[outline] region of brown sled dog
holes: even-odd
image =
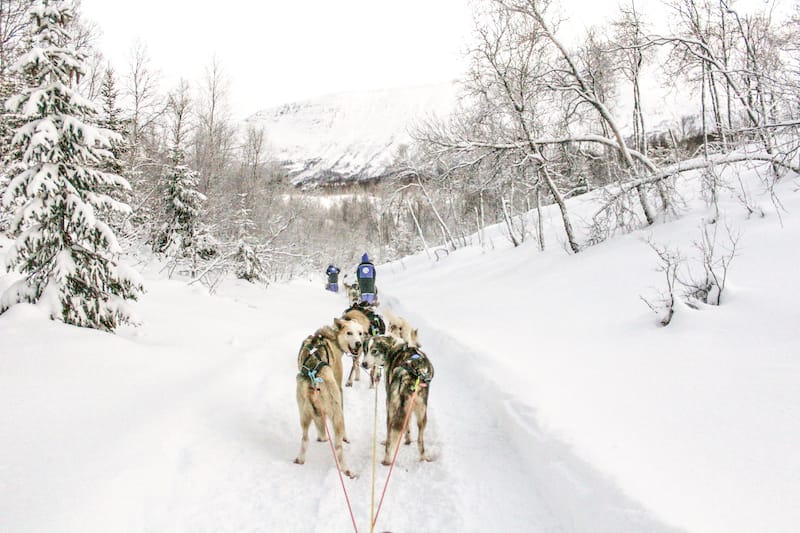
[[[298,367],[296,395],[302,432],[301,447],[299,453],[294,462],[298,464],[304,464],[308,443],[308,431],[312,419],[315,424],[319,441],[327,441],[324,416],[332,421],[334,436],[334,449],[343,473],[351,477],[355,476],[346,464],[343,455],[343,441],[348,442],[343,411],[342,379],[343,377],[342,356],[345,351],[356,353],[360,352],[364,337],[364,331],[356,321],[335,319],[333,327],[329,326],[321,328],[314,334],[305,339],[298,355]]]
[[[365,368],[371,369],[383,365],[386,373],[386,392],[387,438],[385,442],[385,454],[382,464],[389,465],[391,461],[391,456],[402,437],[401,433],[407,412],[410,407],[415,416],[418,428],[418,448],[421,460],[429,461],[433,459],[425,453],[424,440],[424,432],[427,422],[427,406],[431,380],[434,375],[434,368],[427,356],[419,349],[389,335],[373,336],[368,342],[363,364]],[[406,432],[405,443],[411,444],[410,429]],[[413,405],[408,407],[415,390],[417,391]]]

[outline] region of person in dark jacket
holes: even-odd
[[[339,268],[332,264],[327,267],[326,273],[328,277],[328,281],[326,285],[326,290],[334,292],[338,292],[338,276],[340,272]]]
[[[375,283],[376,272],[373,264],[370,260],[368,254],[364,252],[361,263],[358,266],[356,273],[361,295],[360,302],[364,303],[373,304],[377,304],[376,297],[377,293]]]

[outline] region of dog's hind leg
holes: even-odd
[[[345,461],[343,450],[343,443],[345,432],[345,424],[343,412],[341,409],[341,403],[337,406],[334,398],[330,401],[331,409],[330,418],[333,428],[334,450],[342,473],[352,478],[356,477],[355,473],[350,470]]]
[[[324,426],[323,421],[321,416],[315,416],[313,417],[317,433],[317,442],[323,442],[328,441],[326,431]]]
[[[317,433],[317,442],[323,442],[327,441],[327,435],[322,421],[323,407],[320,403],[318,395],[319,393],[309,389],[309,404],[307,408],[308,412],[308,415],[315,425]],[[306,435],[307,433],[307,429],[311,422],[306,422]]]
[[[387,401],[387,438],[385,442],[385,455],[382,464],[387,466],[391,464],[391,459],[395,449],[399,446],[400,441],[402,437],[402,432],[405,412],[397,406],[391,406]]]
[[[427,407],[423,402],[421,405],[415,408],[415,415],[417,419],[418,431],[418,448],[420,456],[420,461],[432,461],[432,458],[425,453],[424,437],[424,433],[427,423]]]
[[[294,461],[297,464],[304,464],[308,443],[308,436],[309,428],[312,418],[312,413],[300,406],[300,420],[302,432],[301,445],[300,451]]]

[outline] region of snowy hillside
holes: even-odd
[[[679,305],[672,324],[662,328],[640,298],[665,284],[655,255],[643,239],[680,248],[689,260],[697,257],[692,244],[712,213],[686,177],[677,184],[686,204],[679,218],[615,238],[574,255],[565,254],[557,210],[546,210],[547,250],[541,253],[533,241],[512,249],[497,226],[486,230],[491,248],[467,247],[433,263],[423,254],[377,267],[382,306],[405,316],[419,329],[422,345],[437,369],[431,386],[426,444],[436,461],[420,464],[414,447],[402,447],[376,531],[413,532],[465,531],[661,532],[791,532],[800,524],[800,406],[800,342],[798,335],[800,200],[797,178],[785,177],[774,190],[783,208],[779,213],[752,171],[741,182],[767,216],[750,218],[732,194],[721,196],[722,223],[742,234],[720,307]],[[213,297],[200,288],[162,279],[155,264],[145,272],[148,291],[138,306],[143,325],[115,336],[50,322],[38,307],[19,303],[0,318],[0,531],[201,531],[328,532],[353,530],[328,445],[312,441],[305,466],[292,464],[301,440],[295,397],[296,354],[303,338],[344,310],[345,296],[324,292],[322,277],[262,288],[231,280]],[[345,412],[351,443],[344,446],[347,461],[361,476],[345,481],[359,530],[369,531],[374,396],[363,381],[345,392]],[[571,199],[571,211],[589,216],[598,206],[594,194]],[[377,466],[377,491],[381,490],[388,469]],[[378,399],[379,429],[384,416],[382,387]]]
[[[385,176],[395,169],[410,141],[409,129],[417,122],[433,116],[445,117],[454,109],[457,99],[455,82],[436,85],[329,95],[308,101],[288,104],[257,113],[247,121],[264,127],[270,146],[270,157],[283,162],[289,171],[292,182],[296,185],[302,185],[332,182],[370,180]]]
[[[304,186],[380,179],[398,170],[411,142],[410,131],[420,122],[432,117],[445,118],[457,110],[460,88],[456,82],[437,85],[335,94],[262,111],[249,118],[248,123],[264,128],[269,145],[269,157],[282,163],[294,185]],[[669,141],[668,130],[679,139],[697,135],[700,129],[699,109],[687,94],[663,88],[655,75],[644,79],[643,103],[648,123],[648,134],[665,142]],[[621,91],[610,104],[626,136],[632,133],[631,115],[632,103],[629,92]]]

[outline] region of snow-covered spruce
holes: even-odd
[[[234,222],[234,228],[238,236],[234,258],[236,277],[253,283],[258,282],[267,282],[267,273],[255,245],[253,236],[257,225],[253,222],[247,193],[241,193],[240,198],[240,206]]]
[[[121,176],[99,170],[112,155],[108,149],[115,134],[92,123],[97,113],[93,103],[83,97],[73,88],[84,72],[85,56],[70,47],[71,38],[66,28],[73,15],[71,7],[61,0],[40,0],[33,4],[29,12],[32,38],[30,50],[22,55],[13,68],[31,84],[7,101],[7,108],[21,117],[22,125],[15,131],[11,147],[20,155],[2,200],[5,206],[16,205],[11,229],[17,237],[9,253],[8,268],[18,270],[24,277],[9,287],[0,297],[0,313],[21,302],[38,303],[46,306],[51,317],[74,325],[112,331],[121,323],[131,322],[131,315],[127,300],[136,300],[143,287],[138,274],[119,261],[120,249],[115,235],[103,218],[114,212],[128,213],[129,207],[113,197],[130,186]]]
[[[198,174],[184,164],[185,157],[181,149],[177,147],[172,150],[172,167],[164,178],[165,186],[163,210],[165,221],[154,243],[154,251],[165,254],[170,257],[176,266],[184,261],[190,261],[191,276],[195,277],[198,267],[198,257],[201,247],[200,243],[202,231],[200,218],[206,197],[197,190]]]

